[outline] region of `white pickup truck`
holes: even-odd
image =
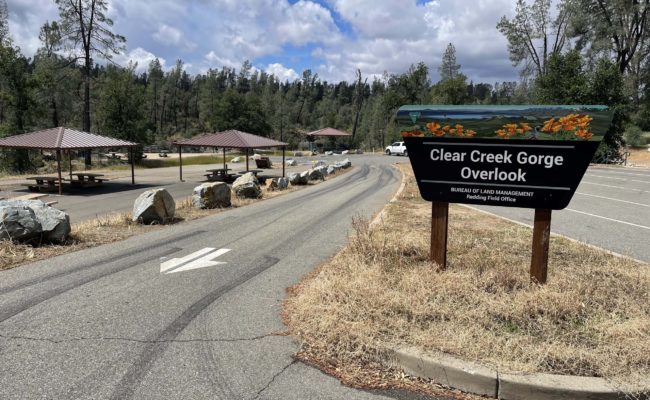
[[[390,145],[386,147],[385,152],[386,155],[389,155],[400,154],[404,156],[408,156],[408,153],[405,145],[404,142],[395,142]]]

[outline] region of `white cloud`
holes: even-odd
[[[174,46],[183,48],[190,51],[196,48],[196,44],[186,39],[184,33],[180,30],[172,26],[166,24],[162,24],[156,32],[151,36],[158,42],[166,46]]]
[[[280,80],[283,81],[294,81],[299,79],[299,75],[294,69],[286,67],[279,63],[274,63],[268,65],[265,70],[266,73],[272,74]]]
[[[126,67],[130,63],[137,63],[136,72],[141,73],[147,70],[150,62],[157,58],[158,58],[163,70],[167,69],[166,65],[166,61],[164,58],[156,57],[156,55],[139,47],[128,52],[128,54],[122,54],[115,57],[113,61],[122,66]]]
[[[311,0],[300,0],[292,4],[289,0],[111,0],[108,15],[115,21],[112,31],[127,37],[127,54],[115,58],[121,62],[135,57],[141,67],[151,60],[154,54],[171,62],[180,59],[193,65],[192,70],[199,72],[225,66],[239,68],[245,59],[268,69],[277,64],[288,71],[310,68],[326,81],[354,80],[356,70],[360,68],[365,76],[381,76],[384,72],[403,73],[413,64],[422,61],[429,66],[433,80],[437,79],[437,68],[448,42],[454,43],[463,72],[476,81],[516,79],[517,73],[508,60],[506,41],[495,27],[501,16],[514,14],[514,0],[476,0],[472,1],[444,0],[431,1],[411,0],[326,0],[322,3]],[[46,20],[58,20],[58,11],[53,1],[39,0],[7,0],[10,14],[10,29],[15,41],[27,56],[32,56],[40,45],[38,38],[39,28]]]

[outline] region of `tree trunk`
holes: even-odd
[[[91,69],[91,65],[92,61],[89,53],[89,49],[87,49],[85,59],[85,66],[84,97],[83,124],[83,132],[91,132],[90,106],[90,91]],[[88,169],[91,165],[91,150],[89,149],[85,151],[85,165]]]

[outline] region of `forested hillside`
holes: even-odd
[[[41,47],[33,57],[27,59],[13,42],[8,27],[6,2],[0,0],[0,137],[56,126],[68,126],[148,144],[165,144],[172,139],[228,129],[237,129],[278,139],[282,129],[284,138],[295,145],[304,132],[329,126],[355,133],[351,145],[369,149],[383,146],[398,136],[393,121],[395,111],[403,104],[486,104],[565,103],[604,104],[617,108],[617,125],[607,143],[615,150],[620,144],[625,124],[635,124],[646,130],[650,125],[646,117],[649,112],[646,16],[648,1],[565,0],[560,2],[559,14],[552,11],[549,0],[518,1],[517,15],[504,17],[494,25],[508,39],[511,62],[522,72],[519,82],[472,82],[464,74],[453,44],[444,49],[428,49],[443,55],[441,66],[429,66],[415,60],[405,73],[386,73],[382,76],[366,76],[362,70],[355,71],[357,78],[354,82],[326,82],[310,70],[303,71],[301,80],[285,81],[257,69],[248,60],[236,69],[216,65],[204,73],[189,74],[181,59],[170,69],[164,70],[158,60],[139,70],[136,65],[116,65],[111,60],[112,55],[119,54],[128,40],[111,31],[112,21],[105,16],[108,0],[83,0],[83,10],[70,9],[69,2],[57,1],[62,19],[42,25],[40,35]],[[102,28],[99,36],[83,37],[83,26],[71,16],[77,11],[88,12],[95,7],[94,23]],[[581,7],[598,9],[593,15],[575,11]]]

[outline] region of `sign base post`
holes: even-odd
[[[532,249],[532,254],[530,270],[530,278],[533,283],[545,284],[547,280],[549,246],[550,238],[551,215],[552,209],[535,209]]]
[[[431,262],[438,264],[438,270],[442,271],[446,269],[447,240],[449,203],[443,202],[434,202],[432,204],[431,244],[430,253]]]

